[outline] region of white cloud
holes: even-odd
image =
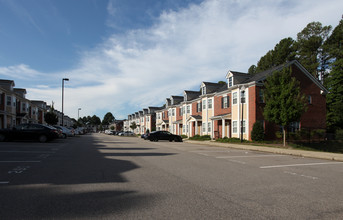
[[[20,65],[4,67],[0,67],[0,75],[2,75],[8,77],[12,79],[30,79],[40,77],[45,75],[35,70],[30,68],[29,66],[24,64],[20,64]]]
[[[294,37],[311,21],[321,21],[323,25],[338,24],[343,6],[342,1],[271,1],[258,1],[248,0],[242,1],[208,0],[199,5],[192,5],[188,8],[177,11],[163,12],[157,22],[150,29],[132,30],[124,35],[113,35],[102,44],[92,51],[83,54],[77,67],[64,73],[56,73],[48,75],[54,79],[71,78],[66,84],[65,113],[73,117],[77,117],[77,109],[82,107],[82,115],[104,114],[109,110],[118,118],[124,118],[129,114],[148,106],[163,104],[166,97],[182,94],[183,90],[197,89],[202,81],[212,81],[225,80],[226,72],[230,69],[244,72],[280,40],[286,37]],[[61,92],[60,87],[45,89],[40,86],[34,88],[28,88],[28,95],[34,99],[55,100],[55,108],[60,108]],[[0,73],[9,76],[12,71],[17,78],[24,77],[19,74],[21,69],[36,77],[41,75],[23,64],[16,67],[0,68]],[[108,13],[115,13],[115,5],[108,5]]]

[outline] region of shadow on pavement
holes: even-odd
[[[151,195],[139,195],[138,191],[122,189],[118,189],[118,184],[113,183],[124,183],[129,181],[121,174],[139,168],[136,164],[130,161],[113,158],[108,159],[107,156],[166,156],[172,154],[150,153],[101,153],[98,149],[117,150],[146,150],[151,148],[106,148],[106,146],[96,141],[92,135],[88,135],[78,139],[72,139],[70,143],[45,160],[40,163],[32,165],[29,170],[19,175],[12,176],[9,185],[0,185],[0,195],[1,219],[27,219],[68,218],[91,217],[98,218],[109,213],[117,213],[153,202],[155,196]]]

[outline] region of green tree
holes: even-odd
[[[338,128],[343,129],[343,19],[341,19],[339,24],[336,26],[331,35],[325,43],[324,46],[328,52],[329,58],[331,61],[330,66],[331,70],[327,79],[326,85],[329,91],[327,95],[327,124],[330,130],[334,130]]]
[[[286,141],[286,136],[287,128],[291,122],[295,122],[300,120],[301,115],[306,111],[306,101],[305,96],[301,94],[300,89],[299,82],[293,77],[291,77],[291,68],[285,68],[280,71],[276,71],[270,76],[266,79],[264,92],[266,105],[265,106],[263,114],[266,119],[267,120],[276,124],[282,126],[283,132],[283,144],[285,147]]]
[[[114,122],[115,118],[111,112],[107,112],[109,113],[106,113],[103,119],[102,124],[104,125],[108,125]]]
[[[257,73],[261,72],[276,66],[286,63],[286,62],[294,60],[296,55],[297,47],[296,43],[293,39],[289,37],[290,38],[285,38],[281,40],[280,41],[274,48],[273,50],[268,51],[265,55],[261,57],[257,64],[257,66],[255,70],[251,69],[250,68],[255,68],[252,66],[249,68],[249,73],[253,71]]]
[[[52,112],[47,112],[45,115],[45,119],[46,123],[48,123],[50,125],[56,125],[58,122],[58,118],[56,114]]]
[[[130,125],[130,128],[134,131],[137,127],[136,123],[135,122],[131,122],[133,123]]]
[[[253,141],[263,141],[265,136],[264,131],[263,125],[260,121],[256,121],[253,126],[251,137]]]
[[[298,49],[297,53],[298,59],[303,66],[313,75],[318,78],[318,74],[322,68],[321,65],[324,68],[326,61],[324,51],[322,47],[325,41],[328,37],[332,27],[330,26],[324,26],[324,28],[320,22],[311,22],[300,32],[297,35],[297,45]],[[323,78],[323,76],[319,76],[319,78]]]
[[[91,125],[97,126],[101,124],[101,122],[100,118],[95,115],[93,115],[90,120]]]
[[[273,61],[276,66],[279,65],[280,65],[293,60],[295,59],[297,49],[296,47],[296,43],[292,38],[288,37],[283,39],[274,47],[273,54]]]
[[[251,65],[248,70],[248,73],[252,75],[256,74],[256,68],[258,68],[254,65]]]

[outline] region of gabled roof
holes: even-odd
[[[197,98],[201,95],[201,92],[199,91],[192,91],[186,90],[185,89],[184,94],[186,94],[187,97],[186,98],[188,99],[183,101],[189,101],[193,100]]]
[[[26,89],[18,88],[14,88],[13,90],[16,94],[22,96],[20,97],[25,98],[26,93],[27,95]]]
[[[220,83],[204,82],[203,81],[201,87],[206,87],[206,94],[210,94],[216,92],[218,92],[220,90],[225,89],[223,88],[227,89],[227,85],[225,83],[225,85]]]
[[[183,96],[171,96],[170,101],[171,99],[171,105],[176,105],[182,102],[184,98]]]
[[[163,109],[163,107],[148,107],[148,114],[151,114],[155,112],[156,111]]]
[[[233,78],[233,85],[236,85],[241,83],[250,78],[251,78],[251,75],[247,73],[245,73],[234,71],[228,71],[227,75],[226,76],[227,80],[232,74]]]
[[[274,73],[274,72],[279,71],[283,69],[292,65],[294,65],[298,67],[306,76],[322,90],[326,93],[328,93],[328,90],[310,73],[296,60],[294,60],[284,64],[274,67],[265,71],[259,73],[244,81],[243,83],[256,82],[263,82],[266,78]]]
[[[15,84],[13,80],[6,80],[0,79],[0,87],[7,90],[12,91],[13,91],[13,86],[14,88]]]
[[[200,115],[193,115],[189,116],[190,117],[186,120],[189,121],[201,121],[202,120],[202,116]]]

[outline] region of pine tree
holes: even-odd
[[[322,47],[330,32],[332,28],[331,26],[324,26],[324,28],[320,22],[311,22],[300,32],[297,35],[297,48],[298,46],[297,56],[300,63],[314,76],[318,78],[318,74],[322,68],[321,67],[322,65],[325,66],[325,55]],[[319,78],[323,78],[323,76],[319,76]]]
[[[327,124],[330,129],[334,130],[338,128],[343,129],[343,18],[337,27],[336,26],[331,35],[325,43],[325,47],[329,53],[329,57],[332,61],[330,65],[331,70],[327,79],[327,83],[326,85],[329,91],[327,95]]]

